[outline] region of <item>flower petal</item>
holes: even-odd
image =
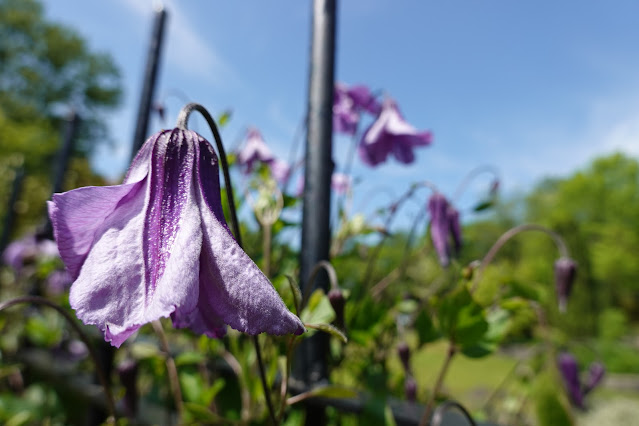
[[[293,333],[300,334],[305,330],[300,320],[287,309],[282,300],[269,281],[233,238],[224,220],[220,206],[219,177],[217,159],[210,146],[205,140],[199,139],[199,185],[195,186],[200,193],[199,197],[203,236],[202,255],[200,261],[200,292],[197,313],[190,313],[193,323],[187,325],[196,330],[206,330],[210,335],[220,332],[215,326],[221,323],[220,319],[234,329],[254,335],[264,332],[277,335]],[[210,319],[210,324],[194,321],[198,319]],[[187,326],[184,322],[180,321],[180,326]]]
[[[53,225],[55,237],[61,257],[73,279],[77,278],[94,241],[99,239],[104,230],[103,225],[113,214],[116,209],[120,209],[129,204],[129,200],[138,196],[144,185],[139,182],[127,184],[101,187],[86,187],[77,189],[61,194],[54,194],[53,201],[47,202],[50,217]],[[123,224],[116,224],[113,226],[120,226]],[[114,217],[112,221],[118,219]]]

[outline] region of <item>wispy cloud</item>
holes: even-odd
[[[119,0],[130,11],[143,19],[147,19],[151,16],[152,12],[163,4],[168,13],[166,47],[165,56],[168,66],[175,67],[188,76],[198,78],[203,78],[212,83],[223,81],[225,86],[235,87],[240,84],[238,77],[231,67],[211,45],[210,40],[203,39],[193,28],[183,10],[183,4],[171,0],[164,2],[157,1],[151,2],[146,2],[138,0]],[[214,80],[210,76],[215,76]]]

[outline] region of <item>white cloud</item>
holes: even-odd
[[[182,4],[171,0],[164,2],[159,1],[147,2],[136,0],[119,0],[131,12],[143,19],[149,19],[153,11],[163,4],[167,11],[167,26],[165,34],[166,49],[163,55],[168,65],[177,68],[182,72],[190,77],[203,78],[208,82],[223,84],[225,87],[238,85],[239,81],[236,74],[230,66],[212,46],[212,41],[203,39],[196,31],[182,10]]]

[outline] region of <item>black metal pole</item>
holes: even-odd
[[[73,149],[75,142],[76,135],[80,119],[78,114],[73,109],[69,116],[64,138],[60,151],[58,153],[54,178],[53,193],[59,193],[63,191],[64,178]]]
[[[2,254],[9,242],[14,225],[16,212],[15,211],[15,205],[21,190],[24,176],[24,166],[21,164],[14,168],[14,176],[10,196],[8,201],[6,215],[5,214],[2,233],[0,237],[0,254]]]
[[[53,181],[52,194],[59,193],[63,191],[64,178],[73,149],[75,142],[77,130],[79,126],[80,117],[73,109],[69,116],[63,141],[57,156]],[[49,217],[47,213],[44,225],[37,233],[37,238],[53,239],[53,228]]]
[[[165,24],[166,18],[166,11],[162,5],[156,12],[147,59],[146,68],[144,74],[143,86],[138,110],[135,130],[132,147],[131,159],[133,159],[146,139],[148,127],[150,111],[156,83]]]
[[[305,188],[303,200],[302,235],[300,262],[300,284],[304,292],[311,271],[317,262],[329,259],[330,233],[329,227],[331,194],[330,183],[333,170],[332,149],[332,108],[333,102],[336,22],[336,0],[314,0],[313,5],[308,109],[307,116],[307,132],[305,166]],[[326,360],[329,351],[328,336],[324,333],[317,333],[312,337],[307,339],[301,344],[296,356],[295,375],[298,380],[302,380],[309,386],[328,380]],[[325,410],[321,407],[312,407],[308,406],[306,425],[316,425],[325,424]],[[327,291],[328,287],[328,279],[323,272],[313,284],[314,288],[320,287]]]

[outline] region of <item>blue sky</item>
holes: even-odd
[[[370,209],[389,202],[388,189],[399,195],[411,182],[428,179],[450,195],[471,168],[490,163],[499,169],[505,193],[526,190],[544,176],[565,176],[597,156],[619,150],[639,156],[639,1],[586,2],[570,0],[500,1],[347,0],[339,3],[336,80],[349,84],[362,83],[389,94],[397,101],[406,119],[419,129],[431,129],[434,134],[433,146],[418,150],[416,163],[408,167],[392,160],[373,170],[356,161],[353,171],[361,180],[354,203]],[[227,147],[236,146],[248,125],[258,127],[277,156],[286,157],[306,108],[312,1],[189,1],[165,1],[169,16],[157,94],[168,106],[169,122],[151,121],[150,133],[173,125],[184,96],[207,107],[214,115],[231,108],[234,116],[223,133]],[[115,178],[126,170],[152,22],[153,2],[141,0],[90,1],[45,0],[46,16],[76,28],[95,50],[110,52],[122,70],[125,93],[123,106],[108,117],[115,147],[104,146],[93,161],[96,169]],[[334,140],[334,157],[338,166],[343,166],[350,139],[337,136]],[[461,204],[471,205],[472,192],[488,185],[489,177],[478,180]],[[193,128],[209,136],[204,124]]]

